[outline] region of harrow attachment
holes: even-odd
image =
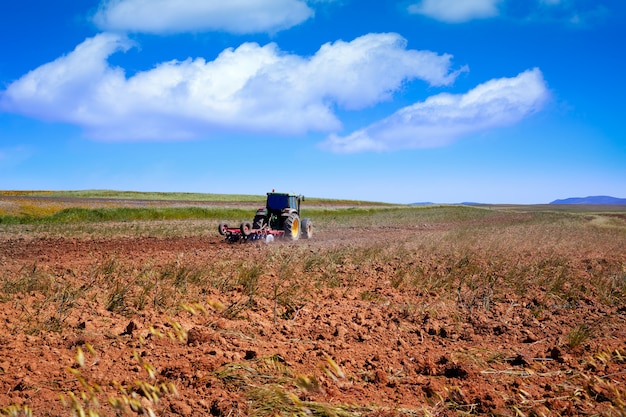
[[[273,230],[266,227],[258,229],[253,229],[251,222],[245,222],[241,224],[239,228],[232,228],[225,222],[221,222],[218,227],[218,232],[225,237],[225,240],[231,243],[241,242],[242,243],[250,241],[264,240],[268,242],[285,237],[285,230]]]

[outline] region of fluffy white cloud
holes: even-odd
[[[444,22],[455,23],[464,22],[475,19],[493,17],[498,15],[498,5],[503,0],[422,0],[416,4],[412,5],[408,7],[409,13],[421,14]]]
[[[127,50],[132,44],[128,39],[112,34],[101,34],[82,43],[71,53],[32,71],[8,86],[7,90],[0,94],[0,109],[31,116],[49,121],[59,121],[89,125],[102,122],[98,114],[107,104],[105,100],[106,92],[114,90],[123,82],[124,74],[122,70],[109,67],[106,60],[109,55],[119,50]]]
[[[433,85],[446,85],[453,82],[458,73],[451,71],[451,56],[406,49],[406,41],[397,34],[369,34],[349,42],[340,41],[323,45],[315,55],[307,58],[282,52],[275,44],[260,46],[255,43],[245,43],[235,49],[226,49],[214,60],[208,62],[201,58],[161,63],[151,70],[138,73],[128,78],[121,68],[110,66],[106,59],[112,54],[127,49],[133,45],[126,37],[109,33],[103,33],[85,41],[72,52],[32,71],[8,86],[7,90],[0,93],[0,108],[45,120],[66,122],[81,126],[88,137],[100,140],[173,140],[207,136],[220,131],[284,134],[299,134],[311,131],[331,132],[340,129],[341,124],[334,112],[336,106],[348,109],[363,108],[387,99],[406,81],[419,78]]]
[[[532,69],[524,72],[513,78],[504,78],[491,80],[462,95],[444,94],[435,95],[422,102],[403,108],[387,118],[344,137],[332,135],[322,144],[324,148],[337,153],[351,153],[365,151],[387,151],[403,149],[437,147],[451,142],[465,135],[497,127],[511,125],[540,110],[550,96],[540,69]]]
[[[312,17],[314,13],[303,0],[229,0],[225,1],[207,0],[105,0],[94,17],[94,21],[100,28],[108,31],[162,33],[189,32],[215,30],[243,34],[247,33],[274,32],[292,27]]]

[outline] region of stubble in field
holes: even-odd
[[[214,220],[164,220],[2,225],[0,244],[1,285],[0,290],[0,408],[4,414],[62,415],[88,413],[103,415],[322,415],[331,416],[386,415],[623,415],[626,409],[625,373],[626,225],[621,217],[544,211],[508,211],[462,207],[319,210],[312,216],[316,227],[314,239],[291,242],[227,244],[218,237]]]

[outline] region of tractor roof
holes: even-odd
[[[283,195],[288,196],[299,197],[299,195],[295,193],[290,193],[272,192],[268,192],[267,195]]]

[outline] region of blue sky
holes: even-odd
[[[626,4],[621,0],[203,0],[25,0],[0,4],[0,190],[67,190],[100,189],[262,194],[272,189],[297,192],[312,197],[342,198],[401,203],[422,202],[546,203],[558,198],[608,195],[626,198],[626,83],[623,78],[626,61]]]

